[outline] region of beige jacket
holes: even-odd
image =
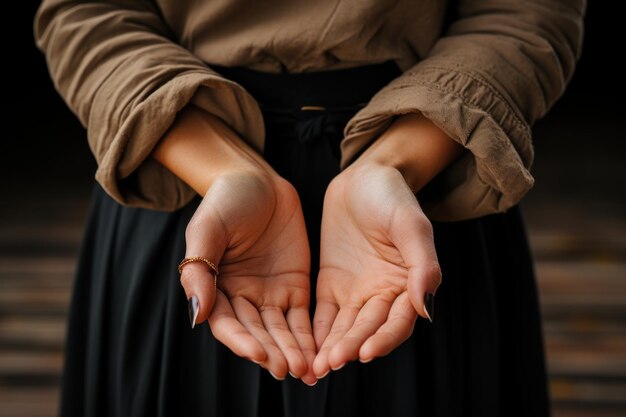
[[[148,156],[174,119],[177,112],[190,102],[220,117],[260,152],[264,143],[264,120],[255,99],[242,87],[211,70],[210,64],[247,67],[270,72],[302,72],[349,67],[394,60],[404,72],[384,88],[346,125],[342,147],[342,167],[346,166],[387,127],[394,115],[420,111],[470,151],[433,181],[421,203],[432,220],[459,220],[504,211],[518,202],[534,184],[529,170],[533,157],[530,125],[542,116],[562,93],[580,53],[585,0],[460,0],[454,23],[445,29],[446,2],[442,0],[270,0],[256,1],[234,0],[205,1],[177,0],[44,0],[35,20],[36,43],[44,51],[56,88],[87,128],[90,146],[98,162],[97,180],[110,195],[122,204],[164,210],[179,209],[194,196],[193,190]]]

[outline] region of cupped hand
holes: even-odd
[[[314,373],[320,379],[332,369],[339,369],[349,361],[360,359],[363,363],[388,354],[411,335],[418,315],[429,318],[424,306],[425,294],[434,294],[441,281],[441,275],[434,245],[432,227],[402,175],[397,169],[377,164],[356,164],[343,172],[331,182],[325,196],[321,235],[321,255],[317,289],[317,304],[313,325],[318,352],[313,364]]]
[[[181,275],[181,282],[188,298],[197,297],[199,306],[195,324],[208,319],[212,334],[235,353],[263,366],[277,379],[284,379],[288,372],[310,385],[317,381],[310,367],[316,352],[308,311],[309,295],[310,254],[302,211],[297,193],[291,184],[276,175],[254,172],[238,172],[220,176],[210,187],[190,222],[186,232],[186,257],[203,256],[220,266],[215,288],[214,279],[209,266],[199,261],[185,265]]]

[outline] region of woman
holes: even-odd
[[[532,185],[530,125],[547,110],[563,91],[580,51],[584,2],[538,0],[527,2],[465,0],[447,10],[443,2],[386,2],[230,1],[218,2],[44,0],[36,19],[36,41],[45,52],[56,87],[87,128],[90,145],[98,161],[92,211],[80,260],[70,316],[61,415],[327,415],[482,415],[548,415],[540,324],[531,262],[516,205]],[[183,326],[186,302],[192,329]]]

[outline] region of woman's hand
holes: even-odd
[[[293,186],[279,176],[252,150],[218,119],[191,107],[180,115],[176,123],[155,151],[155,158],[196,189],[204,197],[187,227],[186,236],[186,257],[202,256],[219,265],[219,275],[215,281],[210,268],[202,262],[189,263],[182,268],[181,281],[190,304],[192,325],[208,320],[213,335],[235,353],[261,365],[279,379],[285,379],[287,372],[311,385],[317,381],[310,367],[316,352],[308,313],[309,301],[310,257],[305,225],[298,196]]]
[[[334,179],[329,186],[325,198],[322,224],[320,269],[317,287],[317,304],[313,326],[318,352],[313,365],[314,373],[319,379],[332,369],[339,369],[348,361],[359,359],[363,362],[388,354],[410,336],[417,316],[432,318],[432,299],[442,279],[434,244],[431,223],[422,211],[414,194],[462,153],[463,148],[430,121],[418,113],[402,115],[353,164]],[[430,312],[425,309],[425,297],[429,300]]]
[[[424,304],[425,294],[434,294],[441,281],[441,275],[434,245],[431,224],[422,211],[413,193],[398,170],[378,164],[352,166],[331,182],[325,197],[321,236],[321,256],[317,290],[317,304],[314,321],[314,333],[319,352],[314,362],[313,368],[316,376],[321,379],[330,369],[339,369],[348,361],[359,359],[363,362],[388,354],[410,336],[418,314],[428,319]]]
[[[237,354],[258,363],[269,370],[276,378],[283,379],[287,372],[309,384],[317,382],[308,365],[316,355],[308,313],[309,299],[309,247],[300,203],[295,189],[286,181],[278,177],[269,177],[252,173],[238,173],[219,177],[211,186],[189,224],[186,232],[187,256],[203,256],[220,263],[216,289],[208,266],[200,262],[186,265],[181,276],[181,281],[188,297],[196,296],[199,302],[198,323],[208,318],[213,335]]]

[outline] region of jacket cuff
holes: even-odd
[[[453,221],[467,219],[504,211],[518,203],[532,186],[534,181],[529,171],[533,156],[530,128],[500,94],[488,83],[476,75],[457,70],[418,64],[393,81],[373,97],[367,106],[354,116],[347,125],[344,132],[345,137],[341,145],[342,153],[341,167],[345,168],[373,141],[385,131],[395,116],[413,112],[420,112],[456,141],[465,147],[469,152],[444,170],[419,195],[421,206],[430,219],[438,221]]]
[[[171,79],[133,109],[129,113],[100,162],[96,174],[96,179],[110,196],[122,205],[167,211],[172,211],[183,207],[196,195],[195,191],[150,156],[153,149],[175,120],[176,113],[191,103],[220,118],[226,123],[255,149],[262,150],[264,140],[264,127],[262,115],[256,101],[244,88],[235,83],[208,72],[187,72]]]

